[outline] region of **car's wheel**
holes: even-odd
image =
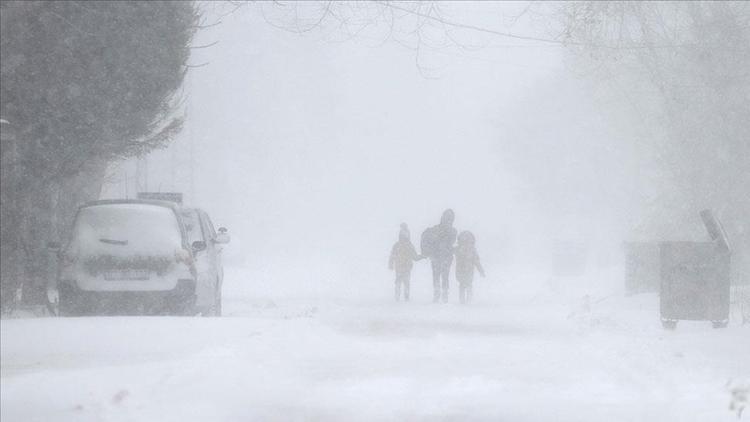
[[[194,296],[185,297],[177,296],[169,298],[164,304],[162,312],[168,315],[185,316],[195,316],[201,311],[196,305],[196,301]]]
[[[165,298],[164,307],[165,312],[172,315],[193,316],[198,314],[200,310],[196,303],[197,299],[196,294],[196,284],[195,280],[179,280],[176,288],[171,292],[169,296]]]
[[[217,281],[217,287],[214,293],[214,299],[213,304],[205,309],[201,312],[202,316],[207,317],[212,317],[221,316],[221,292]]]

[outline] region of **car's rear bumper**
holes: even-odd
[[[196,298],[196,282],[192,279],[182,279],[177,281],[176,286],[170,290],[146,291],[94,291],[81,289],[74,283],[59,283],[60,315],[121,315],[144,314],[175,314],[182,315],[194,313]]]

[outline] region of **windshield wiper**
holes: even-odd
[[[103,243],[115,245],[123,245],[123,246],[128,244],[128,241],[126,240],[117,240],[102,238],[100,238],[99,241]]]

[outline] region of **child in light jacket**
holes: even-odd
[[[454,251],[456,259],[456,278],[459,283],[459,299],[462,304],[471,302],[473,293],[472,288],[475,266],[482,277],[485,277],[485,272],[481,265],[480,260],[475,245],[475,237],[470,231],[464,231],[458,235],[457,245]]]
[[[414,246],[410,240],[410,233],[407,225],[402,222],[399,234],[399,240],[393,245],[389,260],[389,269],[394,270],[396,274],[395,283],[395,297],[396,301],[400,301],[402,285],[403,287],[403,293],[404,301],[409,301],[410,283],[410,277],[413,266],[413,262],[424,258],[417,254]]]

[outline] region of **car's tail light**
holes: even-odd
[[[184,263],[188,265],[189,266],[191,266],[193,262],[193,258],[191,254],[187,250],[183,249],[180,249],[175,252],[175,261],[178,263]]]
[[[187,266],[190,273],[193,277],[197,277],[197,272],[195,266],[195,261],[191,253],[185,249],[180,249],[175,252],[175,261],[178,263],[183,263]]]

